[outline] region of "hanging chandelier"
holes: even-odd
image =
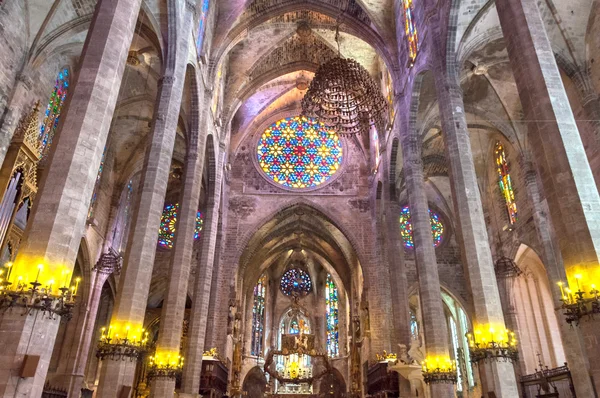
[[[369,126],[373,124],[379,128],[383,128],[387,119],[387,103],[378,85],[369,74],[367,70],[354,60],[342,57],[339,51],[339,26],[336,32],[336,41],[338,45],[338,56],[321,65],[318,69],[302,102],[303,115],[317,119],[327,127],[342,136],[349,136],[368,132]]]

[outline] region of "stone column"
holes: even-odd
[[[508,54],[520,97],[528,130],[528,145],[531,149],[536,170],[540,177],[560,249],[567,278],[572,285],[573,290],[577,290],[574,278],[576,274],[583,274],[582,288],[587,291],[591,290],[590,284],[597,282],[600,277],[600,197],[577,125],[569,103],[539,9],[535,0],[495,0],[498,14],[507,45]],[[584,319],[579,325],[586,341],[586,349],[590,359],[600,357],[600,344],[597,338],[598,321]],[[592,375],[597,390],[600,390],[600,361],[590,361]]]
[[[409,200],[415,255],[417,270],[420,302],[427,357],[438,357],[449,358],[449,345],[448,328],[444,312],[436,255],[432,236],[428,202],[424,187],[424,178],[419,139],[413,125],[402,138],[403,167]],[[430,385],[431,396],[438,398],[454,398],[454,384],[434,383]]]
[[[116,195],[112,202],[105,232],[105,238],[101,255],[91,272],[92,277],[90,281],[83,280],[86,287],[83,291],[88,291],[85,304],[79,305],[79,313],[67,325],[65,336],[60,343],[62,345],[58,368],[55,373],[56,377],[52,379],[53,387],[60,387],[65,389],[70,395],[77,396],[80,392],[83,384],[87,362],[91,345],[97,343],[92,341],[93,333],[103,285],[113,272],[120,273],[121,259],[119,254],[112,250],[112,233],[117,216],[120,195]]]
[[[167,50],[167,54],[165,74],[159,82],[158,93],[153,122],[152,137],[146,150],[142,179],[140,183],[141,193],[136,199],[132,221],[131,235],[128,241],[118,292],[110,326],[115,333],[125,334],[128,327],[136,331],[142,329],[156,251],[158,230],[162,213],[174,146],[184,84],[191,19],[190,7],[186,5],[187,9],[185,14],[177,9],[180,3],[174,2],[175,6],[169,8],[170,46]],[[102,364],[99,385],[96,398],[116,398],[124,388],[132,387],[137,362],[106,358]],[[183,21],[177,16],[181,14],[185,15]]]
[[[176,235],[170,265],[168,288],[162,309],[160,327],[156,353],[156,357],[160,359],[168,355],[177,356],[180,350],[181,338],[192,258],[196,223],[196,216],[199,204],[204,162],[204,136],[199,140],[197,123],[188,144],[188,148],[183,183],[183,188],[180,199],[180,213],[178,218]],[[165,378],[157,378],[151,382],[151,398],[163,398],[172,397],[175,389],[175,379]]]
[[[45,263],[41,281],[46,283],[53,278],[57,280],[65,269],[72,270],[84,230],[88,207],[115,106],[129,48],[133,35],[141,0],[113,0],[99,3],[90,27],[80,62],[80,69],[60,121],[59,130],[50,154],[46,177],[42,182],[13,270],[14,276],[31,274],[39,262]],[[19,310],[4,312],[0,321],[0,397],[39,397],[42,392],[57,331],[59,320],[51,320],[39,313],[24,317]],[[21,379],[19,375],[25,355],[41,356],[35,377]]]
[[[496,330],[501,330],[506,327],[483,213],[483,209],[477,181],[464,110],[462,92],[458,84],[448,80],[445,73],[437,73],[436,79],[446,150],[450,169],[452,193],[460,238],[463,261],[465,265],[472,294],[474,298],[474,325],[487,329],[492,327]],[[492,362],[479,365],[484,390],[488,393],[494,392],[497,397],[511,398],[518,396],[517,386],[513,366],[508,362]]]
[[[552,244],[556,241],[556,234],[548,216],[550,212],[546,201],[541,197],[537,176],[532,164],[528,161],[526,165],[525,181],[528,195],[532,204],[533,218],[542,250],[540,254],[546,269],[551,286],[555,286],[560,281],[566,281],[566,275],[559,249]],[[561,308],[561,297],[559,289],[551,289],[553,300],[553,305],[559,326],[566,360],[572,373],[573,383],[578,396],[595,396],[589,372],[589,360],[582,334],[579,328],[574,328],[565,322],[563,312]]]
[[[199,391],[202,361],[202,355],[204,351],[208,311],[214,265],[217,231],[218,233],[219,212],[221,197],[224,154],[224,146],[215,151],[217,143],[213,143],[214,137],[211,136],[209,145],[209,190],[205,223],[205,228],[203,232],[201,255],[195,282],[188,341],[188,351],[186,355],[181,392],[196,397]],[[210,155],[211,148],[214,156]]]

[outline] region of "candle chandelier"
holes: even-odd
[[[483,361],[495,361],[518,362],[518,356],[517,341],[514,332],[504,329],[497,331],[492,327],[479,329],[477,328],[473,334],[467,334],[467,338],[469,342],[469,351],[472,363],[477,363]]]
[[[448,357],[428,357],[421,363],[423,379],[426,384],[448,383],[452,384],[456,384],[458,377],[456,365],[456,362]]]
[[[573,292],[568,287],[564,287],[563,282],[557,282],[560,288],[562,305],[566,322],[570,325],[579,325],[580,319],[593,317],[594,314],[600,314],[600,291],[597,289],[595,284],[591,284],[589,293],[586,292],[582,282],[582,276],[578,273],[575,277],[577,287],[577,291]]]
[[[130,325],[111,325],[107,330],[104,326],[101,330],[101,337],[97,349],[96,356],[101,360],[107,359],[116,360],[124,360],[128,359],[132,361],[136,361],[142,358],[150,348],[148,340],[148,333],[143,327],[135,328]]]
[[[317,119],[330,129],[336,132],[341,136],[352,136],[363,132],[367,133],[371,124],[383,129],[387,119],[387,103],[378,85],[364,68],[355,60],[342,57],[339,48],[339,25],[336,30],[336,41],[338,45],[338,56],[321,65],[318,69],[302,102],[303,115]]]
[[[76,278],[73,286],[69,287],[70,271],[63,271],[61,280],[57,281],[51,276],[46,275],[43,264],[37,265],[35,281],[29,282],[28,276],[18,275],[13,275],[13,264],[10,262],[5,265],[5,269],[0,270],[0,309],[5,310],[13,308],[24,308],[24,315],[31,314],[33,310],[41,311],[43,315],[54,319],[58,316],[67,321],[71,319],[81,278]]]

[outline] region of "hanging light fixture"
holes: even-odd
[[[367,70],[354,60],[342,57],[339,48],[339,25],[337,26],[335,39],[338,46],[338,56],[321,65],[318,69],[302,102],[303,116],[316,118],[328,128],[336,132],[341,136],[351,136],[369,131],[369,125],[373,124],[382,129],[387,119],[387,103],[378,85],[369,74]]]

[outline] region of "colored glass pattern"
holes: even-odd
[[[104,169],[107,147],[105,146],[101,159],[101,161],[97,175],[91,200],[88,210],[88,219],[92,218],[94,214],[95,204],[97,200],[97,196],[100,183],[102,174]]]
[[[327,130],[323,124],[311,118],[301,117],[294,117],[280,120],[266,129],[258,143],[257,154],[260,167],[269,178],[281,185],[288,188],[308,188],[315,187],[325,182],[339,170],[342,159],[342,147],[337,133]]]
[[[388,107],[390,115],[390,125],[394,124],[396,111],[394,105],[394,93],[393,82],[391,74],[387,70],[386,79],[385,85],[386,97],[388,103]]]
[[[509,220],[511,224],[515,224],[517,221],[517,206],[515,200],[515,194],[513,188],[508,161],[503,146],[500,142],[497,142],[495,148],[495,162],[498,175],[500,189],[506,205]]]
[[[69,71],[65,68],[59,72],[55,82],[55,86],[50,98],[47,108],[45,112],[45,117],[41,127],[39,139],[41,158],[47,157],[57,127],[59,122],[59,118],[66,100],[69,86]]]
[[[293,319],[290,323],[289,332],[289,334],[299,334],[300,332],[300,327],[297,319]]]
[[[403,5],[405,22],[405,33],[408,49],[408,53],[411,67],[413,65],[416,59],[418,51],[419,46],[418,35],[417,29],[415,24],[413,8],[413,0],[401,0]]]
[[[169,204],[165,206],[161,219],[161,223],[159,228],[158,243],[162,247],[172,249],[175,238],[177,216],[179,209],[179,203]],[[204,216],[202,212],[198,211],[196,217],[196,225],[194,235],[194,239],[199,239],[203,226],[203,218]]]
[[[209,0],[203,0],[202,5],[200,12],[198,24],[197,37],[196,45],[198,54],[202,54],[203,45],[205,34],[206,29],[207,19],[209,8]]]
[[[312,282],[309,274],[305,271],[301,269],[297,268],[292,268],[285,272],[280,281],[280,286],[281,290],[285,295],[290,296],[306,296],[311,292],[312,288]]]
[[[399,220],[402,239],[405,247],[410,249],[414,248],[413,232],[409,206],[406,206],[402,208]],[[444,232],[444,226],[439,215],[436,213],[429,210],[433,241],[434,243],[434,247],[438,247],[442,243]]]
[[[418,340],[419,336],[419,331],[418,320],[415,312],[411,310],[410,311],[410,328],[412,340]]]
[[[339,308],[338,306],[339,302],[338,290],[332,277],[328,274],[327,276],[325,289],[326,307],[327,338],[327,353],[329,357],[337,357],[339,353]]]
[[[265,318],[265,306],[266,294],[267,278],[264,274],[258,281],[254,289],[253,316],[251,354],[257,356],[262,356],[263,354],[264,328]]]
[[[375,159],[375,172],[377,172],[381,157],[380,148],[380,144],[379,139],[378,132],[376,128],[372,128],[373,134],[373,143]]]

